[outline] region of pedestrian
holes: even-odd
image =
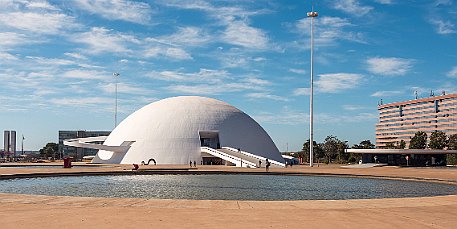
[[[266,172],[268,172],[269,171],[270,163],[268,159],[266,159]]]
[[[191,160],[189,164],[190,166],[191,168],[192,166],[192,162]]]
[[[193,165],[194,163],[194,167],[196,167],[196,161],[194,159]]]
[[[259,168],[261,168],[262,161],[260,159],[259,162]]]
[[[294,161],[292,159],[290,162],[290,165],[291,169],[294,163]]]

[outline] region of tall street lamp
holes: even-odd
[[[114,123],[114,128],[118,127],[117,126],[117,113],[118,101],[118,97],[117,93],[118,89],[118,79],[120,75],[120,74],[116,72],[114,73],[113,74],[113,75],[115,79],[115,106]]]
[[[313,77],[314,73],[313,64],[313,53],[314,39],[313,35],[314,31],[314,18],[318,16],[318,12],[315,12],[313,8],[315,7],[312,7],[312,11],[307,13],[307,17],[311,17],[311,35],[310,44],[311,42],[310,49],[310,54],[311,52],[310,61],[310,76],[310,106],[310,143],[309,147],[310,147],[309,151],[310,159],[310,167],[313,167]]]

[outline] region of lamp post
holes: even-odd
[[[22,135],[21,146],[21,155],[24,155],[24,139],[25,141],[24,135]]]
[[[314,12],[314,8],[312,5],[312,11],[307,13],[307,17],[311,17],[311,25],[310,54],[310,152],[309,150],[310,158],[310,167],[313,167],[313,78],[314,74],[313,63],[313,53],[314,39],[313,35],[314,31],[314,18],[318,16],[318,12]]]
[[[118,79],[120,75],[120,74],[116,72],[114,73],[113,74],[113,75],[115,79],[115,105],[114,122],[114,128],[118,127],[117,126],[117,115],[118,99],[117,93],[118,89]]]

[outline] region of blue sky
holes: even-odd
[[[244,111],[260,123],[270,135],[280,150],[299,150],[308,137],[309,125],[309,58],[310,20],[305,17],[311,6],[311,1],[228,1],[179,1],[79,0],[57,1],[1,0],[0,8],[0,130],[12,129],[25,136],[25,150],[37,150],[49,142],[57,142],[57,130],[112,130],[114,123],[114,83],[113,72],[119,72],[119,114],[120,120],[148,103],[172,96],[185,95],[198,95],[211,97],[225,101]],[[414,98],[414,91],[418,91],[420,97],[427,97],[432,89],[438,95],[444,90],[448,93],[457,92],[457,2],[449,0],[366,0],[315,0],[315,10],[319,12],[315,25],[315,139],[320,142],[328,135],[334,135],[353,144],[365,139],[374,140],[374,126],[377,120],[377,103],[381,98],[386,103]]]

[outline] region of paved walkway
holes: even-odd
[[[351,200],[267,201],[233,201],[211,200],[168,200],[113,198],[66,197],[10,194],[0,194],[0,215],[4,216],[1,221],[1,228],[368,228],[457,228],[457,195],[434,197],[387,199]],[[457,184],[457,169],[435,168],[411,168],[379,167],[362,169],[342,168],[335,166],[325,166],[315,167],[296,166],[292,168],[272,169],[272,172],[283,173],[299,173],[325,175],[337,174],[341,175],[372,176],[381,178],[408,179],[416,179]],[[34,173],[38,174],[73,173],[128,172],[131,166],[115,166],[95,168],[75,167],[71,169],[49,168],[0,168],[0,177],[11,176],[10,174],[21,174]],[[261,169],[248,169],[219,166],[201,166],[190,171],[225,172],[265,172]],[[168,170],[179,171],[189,170],[187,166],[141,166],[146,171]]]

